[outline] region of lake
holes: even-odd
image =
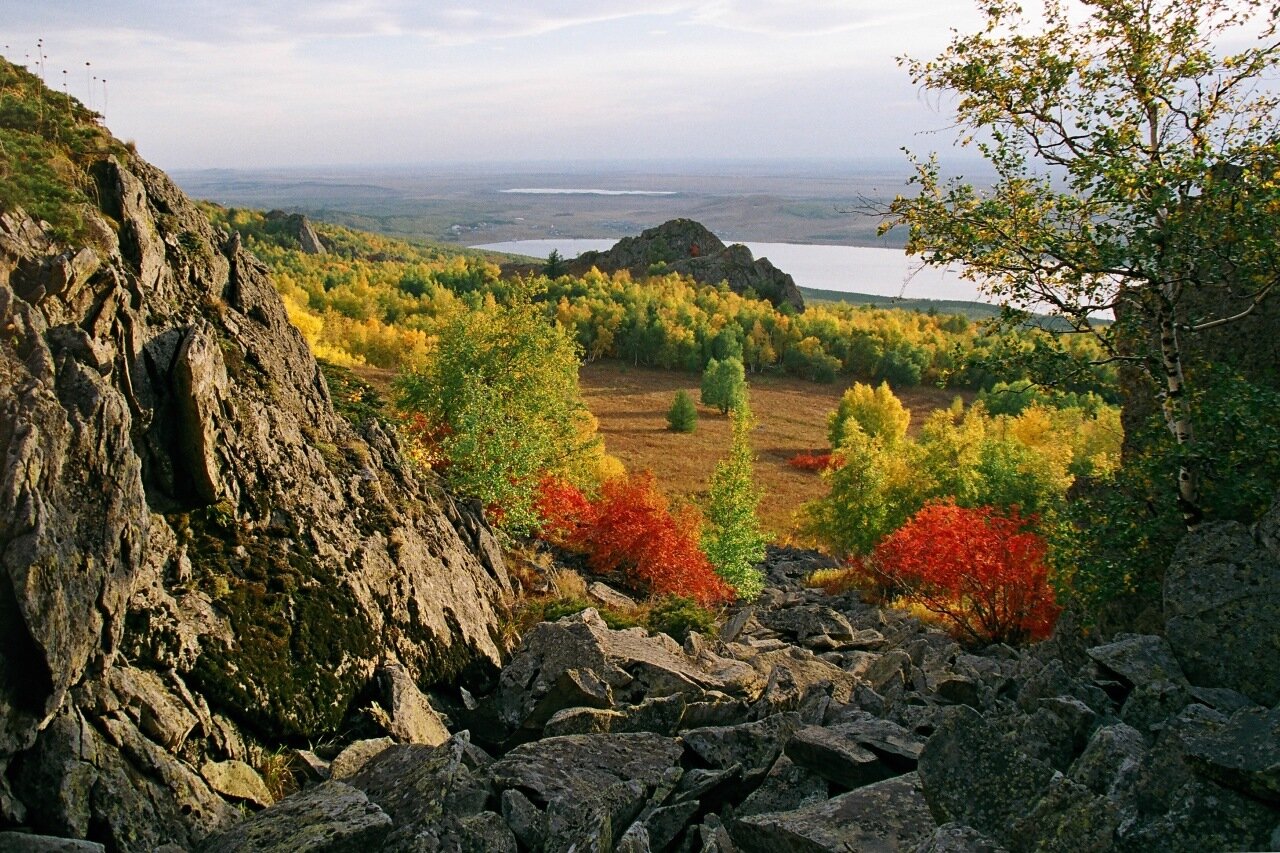
[[[766,257],[777,267],[792,276],[799,287],[897,297],[990,302],[973,283],[962,279],[954,270],[925,267],[899,249],[876,247],[754,242],[744,242],[756,258]],[[568,259],[586,251],[610,249],[617,241],[610,239],[538,239],[485,244],[471,247],[544,258],[554,249]]]

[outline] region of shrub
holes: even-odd
[[[864,584],[866,573],[860,566],[851,566],[817,569],[805,578],[805,586],[812,588],[820,588],[829,595],[839,595],[852,589],[861,588]]]
[[[737,597],[749,600],[758,596],[763,588],[763,575],[757,564],[764,560],[766,538],[761,529],[757,511],[761,496],[754,483],[753,469],[754,455],[750,445],[750,433],[754,420],[745,397],[733,411],[732,442],[728,455],[718,463],[712,475],[705,505],[706,522],[701,537],[702,548],[719,576],[735,589]]]
[[[950,501],[929,503],[874,550],[873,565],[891,581],[901,585],[907,599],[945,618],[958,636],[980,643],[1018,642],[1045,637],[1050,633],[1058,611],[1048,580],[1045,542],[1038,536],[1025,530],[1026,521],[1014,510],[1005,515],[990,507],[963,508]]]
[[[665,633],[680,642],[684,642],[692,630],[706,635],[713,630],[715,625],[715,615],[692,598],[675,595],[662,598],[651,608],[645,626],[650,630]]]
[[[794,455],[788,459],[788,465],[798,470],[822,472],[832,465],[833,454],[826,452],[810,452],[806,451]]]
[[[669,430],[684,433],[691,433],[696,430],[697,420],[697,411],[694,403],[688,392],[682,389],[678,391],[666,416]]]
[[[649,473],[606,481],[597,500],[589,501],[572,485],[549,478],[542,482],[536,504],[544,519],[542,534],[549,542],[587,554],[589,565],[597,572],[620,575],[627,587],[647,594],[688,596],[705,605],[733,598],[733,589],[719,578],[698,544],[702,518],[692,506],[673,512]]]
[[[741,358],[729,357],[721,361],[713,358],[708,363],[703,374],[701,386],[701,400],[703,404],[717,407],[722,414],[726,414],[742,400],[746,390],[745,371]]]
[[[517,534],[536,527],[538,520],[532,506],[540,480],[547,472],[568,472],[599,443],[594,437],[583,439],[581,426],[587,415],[577,383],[578,352],[567,332],[546,322],[530,293],[515,293],[507,306],[488,302],[479,310],[459,315],[441,329],[435,351],[423,371],[403,374],[397,382],[400,406],[406,411],[421,413],[438,434],[438,452],[449,464],[443,473],[452,489],[464,496],[478,498],[500,525]]]

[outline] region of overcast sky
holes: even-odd
[[[0,0],[0,42],[8,59],[34,68],[37,38],[45,41],[45,78],[59,89],[66,68],[69,92],[102,112],[116,136],[137,141],[141,153],[164,168],[604,159],[737,158],[883,158],[905,145],[921,151],[948,147],[947,117],[924,100],[894,60],[898,55],[933,56],[946,44],[949,27],[971,32],[978,20],[972,0],[586,0],[414,1],[402,0],[196,0]]]

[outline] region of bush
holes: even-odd
[[[734,595],[732,588],[719,578],[698,545],[702,517],[690,506],[673,512],[649,473],[606,481],[597,500],[589,502],[569,484],[544,479],[537,505],[545,511],[544,535],[551,542],[585,553],[594,572],[620,575],[626,587],[644,594],[689,596],[703,605],[731,599]]]
[[[788,459],[788,465],[798,470],[821,472],[827,469],[832,464],[833,454],[825,452],[809,452],[805,451],[794,455]]]
[[[548,323],[528,293],[514,293],[510,305],[488,302],[479,310],[460,314],[440,331],[437,345],[424,371],[403,374],[397,382],[400,406],[406,411],[421,413],[437,438],[439,447],[430,449],[449,463],[443,474],[454,492],[481,500],[493,520],[516,534],[538,526],[533,504],[541,478],[548,472],[569,474],[600,442],[593,436],[583,438],[583,424],[590,418],[581,400],[577,379],[578,351],[566,331]]]
[[[728,357],[722,361],[711,359],[704,370],[701,386],[701,400],[703,404],[717,407],[722,414],[726,414],[743,399],[746,390],[745,371],[742,361],[735,357]]]
[[[663,598],[650,610],[645,626],[650,630],[665,633],[682,643],[687,639],[691,631],[707,634],[711,633],[715,626],[715,615],[691,598],[675,595]]]
[[[691,433],[696,430],[697,420],[697,410],[691,397],[685,389],[678,391],[666,416],[669,430],[682,433]]]
[[[1058,612],[1048,579],[1045,542],[1038,536],[1025,530],[1026,523],[1015,510],[1005,515],[990,507],[963,508],[950,501],[929,503],[905,525],[883,541],[873,552],[873,566],[891,582],[901,585],[907,599],[946,619],[958,636],[978,643],[1017,643],[1049,635]]]

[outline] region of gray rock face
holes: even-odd
[[[636,237],[623,238],[610,250],[603,252],[584,252],[568,264],[568,269],[579,275],[594,267],[606,272],[628,269],[638,276],[647,274],[654,265],[663,264],[665,269],[690,275],[699,282],[714,285],[724,281],[736,292],[752,291],[776,305],[788,304],[801,312],[804,307],[803,299],[791,276],[779,270],[765,258],[755,260],[747,247],[739,244],[728,246],[698,222],[679,218],[646,230]]]
[[[102,211],[85,211],[93,246],[60,246],[19,210],[0,212],[0,436],[0,759],[3,820],[30,820],[34,828],[84,835],[89,825],[115,850],[144,849],[153,837],[194,843],[222,825],[227,807],[196,768],[231,760],[254,762],[261,743],[335,732],[381,661],[396,662],[420,685],[452,678],[473,662],[496,667],[501,564],[476,557],[468,517],[401,463],[393,440],[374,423],[355,429],[334,413],[322,373],[288,318],[261,264],[205,217],[161,172],[131,157],[100,162],[93,171]],[[70,732],[51,722],[56,715],[101,739],[94,762],[59,741]]]
[[[201,849],[203,853],[306,853],[313,851],[328,853],[361,853],[376,849],[392,828],[392,820],[360,791],[340,782],[328,782],[286,799],[276,806],[238,824],[228,831],[209,840]]]
[[[917,775],[912,773],[862,788],[791,812],[762,814],[741,818],[733,827],[733,839],[748,853],[763,853],[837,851],[914,851],[921,842],[931,836],[935,827]]]
[[[1027,814],[1046,791],[1054,773],[1050,767],[1004,744],[998,731],[966,705],[949,708],[940,727],[929,740],[920,756],[919,771],[933,817],[938,823],[955,822],[966,824],[999,840],[1006,841],[1014,820]]]
[[[1203,769],[1206,775],[1223,784],[1260,799],[1273,803],[1280,803],[1280,709],[1246,709],[1235,713],[1226,724],[1216,731],[1205,731],[1187,739],[1187,754],[1193,764]]]
[[[1255,543],[1245,526],[1230,522],[1207,523],[1183,539],[1165,576],[1164,601],[1167,637],[1188,679],[1197,686],[1233,689],[1268,707],[1280,703],[1280,611],[1280,557]]]

